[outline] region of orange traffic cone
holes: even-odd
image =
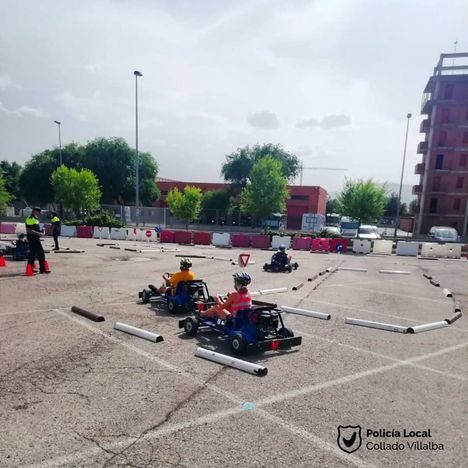
[[[35,273],[34,273],[32,265],[29,263],[27,263],[27,266],[25,276],[35,276]]]
[[[51,271],[49,267],[48,263],[45,259],[44,261],[45,271],[46,273],[50,273]]]
[[[4,259],[3,255],[0,255],[0,267],[5,267],[6,265],[5,259]]]

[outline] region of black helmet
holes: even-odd
[[[192,262],[190,258],[182,258],[180,261],[180,268],[183,269],[190,269],[192,266]]]
[[[279,247],[279,251],[283,252],[287,249],[286,248],[285,244],[281,244]]]
[[[239,285],[240,286],[246,286],[250,284],[251,282],[251,278],[249,274],[244,271],[240,271],[233,275],[235,283]]]

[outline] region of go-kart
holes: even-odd
[[[283,349],[289,349],[294,346],[299,346],[302,342],[302,336],[296,337],[290,328],[285,327],[281,313],[275,304],[269,304],[254,300],[251,308],[238,311],[236,317],[225,320],[214,318],[203,318],[196,312],[182,320],[179,320],[179,328],[183,328],[187,336],[195,336],[200,329],[214,329],[230,340],[231,349],[235,355],[242,355],[251,351],[265,351]]]
[[[272,261],[272,262],[264,264],[263,269],[264,271],[273,272],[286,272],[290,273],[294,270],[297,270],[298,266],[299,266],[297,262],[282,264],[278,262]]]
[[[148,285],[148,289],[144,289],[139,292],[139,297],[144,304],[151,302],[165,302],[170,313],[176,313],[181,312],[190,313],[198,308],[200,304],[215,304],[214,298],[209,295],[207,284],[202,280],[189,281],[179,282],[176,289],[175,294],[173,294],[173,289],[169,288],[164,294],[159,293],[156,287],[152,285]]]

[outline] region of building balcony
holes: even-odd
[[[429,133],[430,129],[430,119],[425,119],[421,121],[420,126],[420,133]]]
[[[427,141],[423,141],[419,143],[417,147],[417,153],[419,154],[423,154],[427,153],[428,149],[428,143]]]
[[[419,163],[415,165],[415,167],[414,174],[418,175],[422,175],[424,173],[425,169],[425,164],[423,163]]]
[[[417,185],[413,185],[412,190],[412,194],[415,195],[421,194],[423,188],[421,184]]]
[[[428,93],[423,96],[423,98],[421,106],[421,114],[429,114],[432,112],[433,102],[432,98],[430,93]]]

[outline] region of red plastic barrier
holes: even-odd
[[[330,239],[328,238],[316,238],[312,240],[312,245],[311,250],[314,251],[329,251],[330,247]]]
[[[271,244],[270,237],[265,235],[255,235],[251,236],[251,247],[256,248],[269,248]]]
[[[77,226],[77,237],[80,238],[92,238],[93,236],[93,227],[91,226]]]
[[[234,247],[249,247],[250,245],[250,236],[246,234],[232,234],[231,237],[231,245]]]
[[[16,230],[16,223],[8,223],[2,222],[4,223],[0,223],[0,233],[5,234],[15,234]]]
[[[311,247],[312,239],[311,237],[294,237],[293,240],[292,245],[292,249],[295,250],[304,250],[308,251]]]
[[[210,245],[211,243],[211,235],[209,232],[195,231],[193,233],[193,243],[197,245]]]
[[[174,243],[175,241],[175,235],[174,231],[163,230],[160,234],[160,242],[163,243]]]
[[[337,252],[340,250],[339,246],[341,246],[341,252],[344,253],[347,251],[347,247],[348,243],[347,239],[343,238],[333,238],[331,239],[330,240],[330,251],[333,252]]]
[[[174,234],[174,241],[175,243],[184,244],[191,244],[192,242],[192,231],[175,231]]]
[[[52,236],[53,234],[52,229],[52,225],[50,224],[44,224],[45,234],[47,236]]]

